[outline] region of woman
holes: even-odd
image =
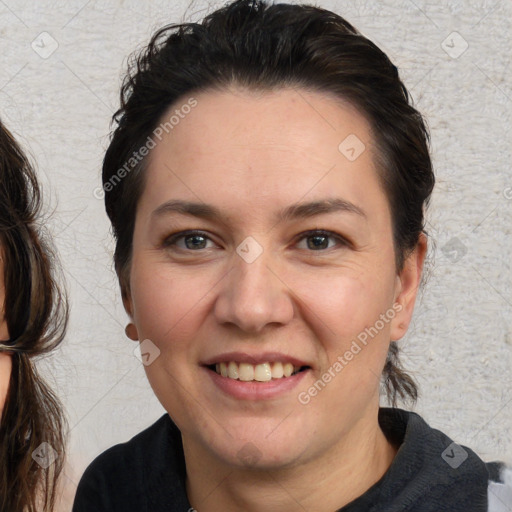
[[[51,390],[38,374],[33,359],[52,350],[63,340],[68,316],[67,304],[53,277],[53,255],[46,241],[42,238],[38,224],[40,211],[40,192],[34,171],[10,132],[0,122],[0,374],[0,508],[1,512],[52,511],[56,500],[58,478],[63,464],[64,432],[65,422],[60,404]]]
[[[427,247],[423,216],[434,185],[427,130],[420,114],[413,108],[395,67],[381,51],[341,17],[320,8],[240,0],[212,13],[201,23],[167,27],[157,32],[124,81],[115,131],[103,163],[103,185],[106,207],[116,239],[115,260],[124,306],[131,319],[125,333],[140,344],[143,363],[152,388],[168,414],[127,443],[112,447],[89,465],[78,487],[73,511],[297,511],[485,511],[506,490],[503,464],[485,464],[475,453],[428,426],[418,415],[400,409],[378,407],[381,373],[394,406],[398,397],[416,399],[416,383],[400,368],[396,343],[406,332],[412,316]]]

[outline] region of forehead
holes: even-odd
[[[350,196],[352,203],[362,203],[370,192],[381,192],[374,164],[374,145],[369,124],[363,115],[352,106],[323,93],[292,89],[262,92],[235,89],[223,91],[206,91],[194,96],[197,105],[192,109],[184,109],[177,123],[176,111],[189,102],[189,98],[183,98],[174,104],[161,118],[163,124],[174,115],[175,121],[150,153],[145,191],[140,201],[153,204],[164,202],[172,196],[210,202],[215,199],[241,207],[258,204],[264,209],[266,199],[281,203],[295,202],[306,196],[310,200],[339,192]]]

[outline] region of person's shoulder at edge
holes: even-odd
[[[489,475],[487,492],[488,506],[488,512],[512,512],[512,460],[509,459],[507,462],[497,460],[495,461],[484,462]],[[467,449],[467,447],[463,446],[461,447]]]
[[[421,415],[415,412],[396,408],[381,407],[378,423],[385,428],[387,436],[395,436],[398,445],[402,443],[405,430],[409,430],[409,426],[413,425],[412,431],[413,435],[408,438],[415,442],[423,442],[428,438],[419,438],[418,433],[426,433],[429,439],[436,439],[433,446],[439,442],[443,445],[453,441],[441,431],[430,426]],[[487,475],[487,512],[512,512],[512,460],[503,461],[498,460],[485,462],[467,446],[457,445],[465,451],[473,454],[474,460],[480,460]]]
[[[486,464],[489,471],[488,504],[488,512],[512,512],[512,463],[496,462],[490,462]]]
[[[488,486],[487,490],[488,508],[488,512],[512,512],[512,459],[506,462],[497,460],[487,462],[483,461],[488,472]],[[468,449],[468,447],[462,446],[463,449]]]
[[[488,508],[488,512],[512,512],[512,460],[506,462],[499,460],[484,462],[486,468],[489,474],[487,492]],[[468,450],[468,447],[462,445],[462,448]]]
[[[73,505],[73,512],[79,512],[93,510],[115,510],[120,497],[134,505],[133,500],[137,500],[143,485],[143,472],[149,469],[148,465],[157,467],[164,463],[170,446],[175,438],[181,434],[167,413],[160,418],[147,428],[137,434],[128,441],[114,445],[99,454],[86,468],[79,482]]]

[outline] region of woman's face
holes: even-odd
[[[287,467],[321,456],[346,437],[376,424],[380,378],[390,339],[397,340],[405,333],[412,313],[424,252],[422,245],[408,260],[403,274],[396,275],[390,211],[373,163],[373,143],[368,123],[356,110],[320,93],[290,90],[261,94],[240,90],[196,94],[197,105],[174,126],[151,151],[146,186],[138,205],[134,234],[129,296],[125,304],[136,326],[147,359],[145,369],[154,392],[182,432],[185,450],[198,452],[224,464],[239,466],[249,463],[262,468]],[[266,379],[287,369],[285,363],[307,368],[292,377]],[[240,380],[217,374],[215,364],[230,363],[233,378],[238,370]],[[176,209],[176,201],[199,203],[197,207]],[[327,201],[338,201],[334,209],[319,205]],[[167,120],[181,106],[177,104],[163,119]],[[183,236],[186,230],[200,230],[199,234]]]
[[[9,384],[11,371],[11,355],[9,354],[0,352],[0,416],[4,406]],[[8,339],[9,337],[7,326],[4,315],[5,288],[4,279],[4,257],[0,246],[0,343]]]

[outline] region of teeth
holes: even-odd
[[[277,362],[272,365],[272,371],[271,369],[272,374],[272,378],[279,379],[277,378],[282,378],[284,375],[283,366],[281,362]]]
[[[244,381],[250,381],[254,380],[254,366],[250,364],[245,363],[241,363],[239,366],[239,380]]]
[[[238,366],[235,362],[231,361],[228,366],[228,377],[232,379],[238,379],[239,375],[239,371]]]
[[[291,376],[294,370],[294,368],[292,364],[290,363],[285,363],[283,366],[283,368],[284,376],[287,377]]]
[[[271,368],[269,363],[265,363],[263,364],[259,364],[255,367],[254,372],[254,380],[262,382],[269,381],[272,379]]]
[[[235,380],[267,382],[273,379],[279,379],[285,377],[289,377],[300,370],[300,367],[295,367],[290,363],[284,363],[278,362],[272,363],[268,362],[256,365],[245,363],[238,363],[231,361],[228,363],[223,362],[215,365],[215,371],[222,376],[230,378]]]

